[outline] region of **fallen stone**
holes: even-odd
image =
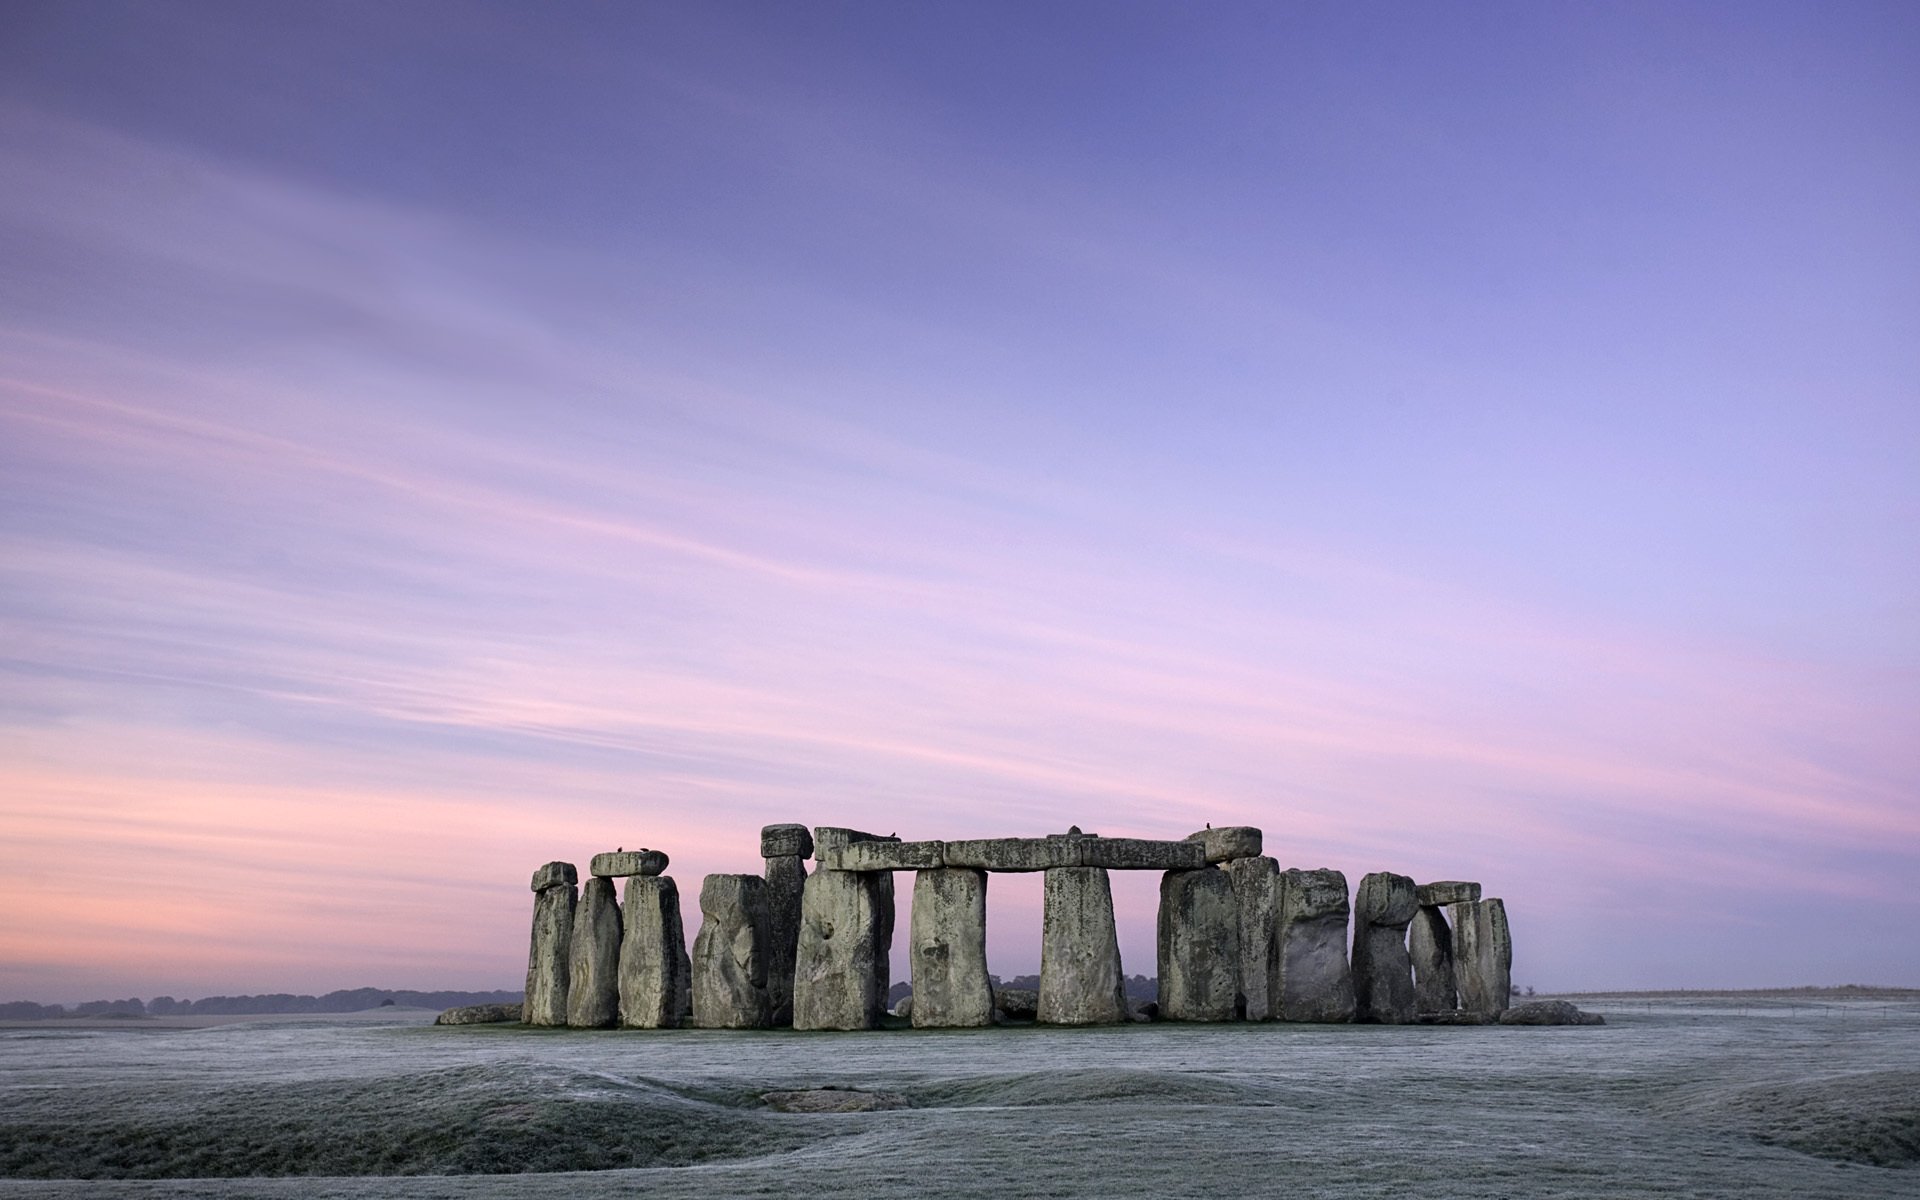
[[[572,882],[552,883],[536,892],[523,1015],[527,1024],[539,1026],[563,1026],[567,1022],[572,927],[576,896]],[[551,878],[569,880],[576,877],[572,864],[553,863],[542,869]]]
[[[1336,1023],[1352,1021],[1354,1014],[1354,993],[1347,952],[1349,906],[1347,884],[1342,872],[1331,869],[1281,871],[1277,887],[1276,1016],[1282,1021]]]
[[[672,1028],[680,1026],[690,1011],[691,972],[676,881],[666,876],[634,876],[627,879],[624,898],[623,935],[618,970],[619,1022],[630,1028]]]
[[[633,851],[619,851],[596,854],[590,862],[590,874],[595,877],[617,878],[637,876],[656,876],[662,874],[668,865],[668,857],[664,852],[644,849]]]
[[[575,886],[577,882],[577,871],[574,864],[556,861],[545,864],[533,873],[531,884],[531,891],[538,893],[552,887],[565,886]]]
[[[991,1024],[993,1004],[986,954],[986,873],[975,869],[946,868],[919,870],[914,883],[910,933],[911,1005],[907,1012],[916,1028],[953,1027],[982,1027]]]
[[[1080,843],[1080,858],[1082,866],[1126,870],[1156,870],[1196,869],[1206,864],[1205,846],[1193,842],[1122,838],[1090,837]]]
[[[765,1092],[760,1098],[770,1109],[785,1113],[853,1113],[899,1109],[909,1107],[907,1099],[899,1093],[829,1088]]]
[[[1080,865],[1079,842],[1061,838],[1004,838],[979,840],[949,841],[945,843],[944,861],[947,866],[1005,872],[1027,872]]]
[[[789,857],[807,858],[814,852],[814,840],[808,828],[801,824],[790,823],[765,825],[761,831],[761,857],[766,858]]]
[[[766,950],[770,938],[764,881],[757,875],[711,874],[703,882],[700,899],[703,924],[694,944],[692,994],[694,1024],[703,1028],[765,1028],[771,1024],[771,1006],[766,984]]]
[[[884,1012],[886,989],[878,980],[886,968],[877,940],[881,929],[882,879],[891,887],[891,875],[822,870],[807,877],[803,889],[793,995],[793,1024],[796,1029],[876,1029]],[[885,924],[890,939],[891,892],[885,896],[889,917]],[[816,833],[816,853],[826,844]]]
[[[1232,884],[1238,913],[1239,980],[1244,1020],[1267,1021],[1277,1017],[1278,971],[1278,868],[1275,859],[1263,855],[1236,859],[1219,865]]]
[[[999,988],[994,991],[995,1012],[1006,1021],[1036,1021],[1039,995],[1036,990],[1019,988]]]
[[[1189,835],[1186,840],[1201,843],[1207,864],[1217,864],[1237,859],[1256,857],[1263,853],[1263,837],[1261,829],[1245,826],[1211,827]]]
[[[1584,1012],[1569,1002],[1561,1000],[1543,1000],[1527,1002],[1509,1007],[1498,1016],[1497,1020],[1500,1025],[1526,1025],[1533,1026],[1556,1025],[1605,1025],[1602,1014]],[[1482,1022],[1489,1019],[1481,1016]]]
[[[455,1007],[443,1011],[436,1017],[434,1025],[463,1025],[518,1022],[522,1020],[523,1005],[518,1003],[505,1003]]]
[[[1105,869],[1094,867],[1053,868],[1045,872],[1040,980],[1035,1007],[1037,1022],[1055,1025],[1087,1025],[1125,1022],[1128,1017],[1109,876]]]
[[[570,942],[570,956],[567,1025],[578,1028],[601,1028],[613,1026],[619,1018],[618,968],[622,938],[621,915],[612,878],[597,876],[588,879],[576,907]]]
[[[1441,909],[1422,906],[1411,920],[1408,937],[1408,951],[1413,972],[1416,1010],[1421,1013],[1441,1012],[1455,1009],[1458,1005],[1451,932]]]
[[[1445,881],[1418,885],[1417,890],[1417,902],[1423,907],[1437,907],[1459,902],[1478,901],[1481,897],[1481,885],[1476,882]]]
[[[1160,1014],[1163,1020],[1213,1022],[1233,1021],[1238,1016],[1239,984],[1238,907],[1228,875],[1217,867],[1209,866],[1194,870],[1168,871],[1162,878],[1157,928]]]
[[[850,843],[844,846],[822,847],[817,851],[816,860],[820,868],[856,871],[882,871],[938,869],[944,865],[944,844],[939,841],[910,842],[871,840]]]
[[[1416,1015],[1417,1023],[1431,1025],[1456,1026],[1474,1026],[1492,1023],[1489,1018],[1482,1014],[1460,1009],[1449,1009],[1440,1011],[1423,1011]]]
[[[782,855],[765,859],[765,876],[769,917],[768,986],[772,1025],[783,1028],[792,1024],[793,991],[801,915],[801,904],[807,873],[804,859],[797,855]],[[810,835],[806,844],[811,847]],[[775,828],[802,828],[797,826]]]
[[[901,1019],[911,1019],[913,1012],[913,996],[910,994],[905,996],[894,1006],[893,1015]],[[991,1009],[989,1005],[989,1018],[991,1015]]]
[[[1460,1007],[1495,1016],[1507,1009],[1511,990],[1512,943],[1503,901],[1497,898],[1452,904],[1446,910],[1452,930],[1456,980]]]
[[[1389,1024],[1412,1023],[1417,1012],[1407,940],[1407,926],[1419,909],[1414,880],[1388,871],[1364,875],[1357,890],[1354,905],[1354,935],[1352,965],[1356,1021]]]

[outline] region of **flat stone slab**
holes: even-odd
[[[463,1025],[519,1022],[522,1018],[523,1005],[518,1003],[488,1004],[450,1008],[440,1013],[435,1020],[434,1025]]]
[[[1010,838],[952,841],[945,843],[945,865],[1002,872],[1027,872],[1080,865],[1080,847],[1073,841],[1063,836],[1051,838]]]
[[[1195,869],[1207,864],[1205,846],[1191,841],[1166,841],[1142,839],[1094,837],[1090,836],[1080,841],[1081,861],[1076,865],[1121,870],[1146,870],[1157,871]]]
[[[1416,890],[1417,903],[1422,907],[1438,907],[1454,903],[1479,901],[1483,890],[1479,882],[1444,881],[1419,885]]]
[[[775,1111],[786,1113],[850,1113],[889,1110],[909,1107],[907,1098],[897,1093],[827,1087],[825,1088],[762,1092],[761,1101]]]
[[[638,876],[656,876],[662,874],[668,865],[668,856],[663,852],[643,848],[639,850],[608,852],[594,855],[590,863],[590,876],[604,878],[618,878]]]
[[[557,861],[545,864],[533,873],[531,881],[531,889],[535,894],[557,886],[575,886],[578,880],[575,864]]]
[[[814,853],[814,840],[806,825],[788,823],[764,826],[760,832],[762,858],[789,857],[807,858]]]
[[[909,842],[882,840],[851,842],[845,846],[820,847],[816,860],[821,870],[884,871],[938,869],[947,865],[944,860],[944,843],[937,841],[923,841]]]
[[[1243,858],[1260,857],[1263,853],[1263,834],[1259,828],[1247,826],[1211,827],[1189,835],[1186,841],[1198,843],[1204,847],[1206,864],[1216,864]]]

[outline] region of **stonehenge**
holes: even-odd
[[[1211,826],[1178,840],[1105,837],[1079,829],[1036,837],[919,841],[843,828],[786,823],[760,829],[764,874],[708,874],[701,883],[699,931],[689,954],[679,892],[664,851],[626,848],[591,855],[585,886],[572,863],[553,861],[536,870],[523,1024],[573,1027],[873,1030],[887,1022],[897,871],[914,872],[906,952],[910,990],[893,1023],[928,1029],[977,1027],[1023,1021],[1076,1027],[1136,1021],[1499,1024],[1511,991],[1512,944],[1504,904],[1470,881],[1421,882],[1389,871],[1366,874],[1350,897],[1346,875],[1334,869],[1281,868],[1254,826]],[[986,925],[989,875],[1039,871],[1044,884],[1039,983],[1002,987],[987,970]],[[1156,934],[1157,1000],[1129,1003],[1109,873],[1115,869],[1160,872]],[[1513,1024],[1543,1020],[1531,1011]]]
[[[577,871],[572,863],[550,862],[538,869],[531,878],[535,901],[523,1011],[525,1023],[538,1026],[564,1026],[567,1022],[571,959],[571,941],[576,895]]]

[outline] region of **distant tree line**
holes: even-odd
[[[385,1006],[414,1007],[434,1009],[483,1004],[521,1002],[521,991],[421,991],[360,988],[334,991],[320,996],[281,993],[231,996],[219,995],[190,1000],[161,995],[145,1002],[138,998],[87,1001],[70,1007],[58,1004],[46,1005],[26,1001],[0,1002],[0,1020],[49,1019],[68,1017],[106,1017],[127,1018],[194,1015],[321,1014],[354,1012]]]

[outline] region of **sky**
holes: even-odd
[[[1509,908],[1518,984],[1554,989],[1920,984],[1920,26],[1911,3],[1504,5],[151,3],[12,1],[0,8],[0,922],[0,998],[48,1001],[364,987],[516,989],[524,976],[533,868],[623,846],[666,850],[693,930],[705,873],[757,871],[759,826],[793,820],[925,839],[1097,832],[1177,839],[1208,824],[1256,824],[1280,865],[1479,881]],[[1004,975],[1038,968],[1039,876],[991,879],[990,961]],[[1157,876],[1114,875],[1125,969],[1152,975]]]

